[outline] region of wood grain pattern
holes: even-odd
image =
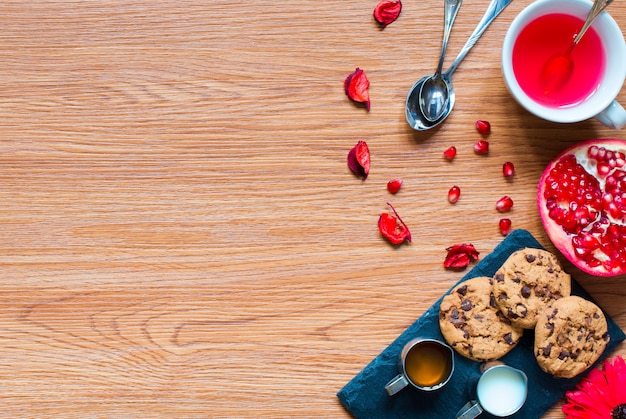
[[[623,135],[590,121],[564,126],[538,120],[511,101],[500,75],[500,46],[508,24],[530,0],[516,0],[498,17],[454,75],[457,100],[453,114],[442,126],[428,133],[415,133],[405,124],[403,110],[406,92],[416,79],[435,70],[444,9],[431,3],[405,1],[401,18],[381,31],[370,16],[376,1],[183,1],[8,0],[0,4],[0,306],[0,417],[349,417],[334,394],[463,275],[442,269],[445,247],[469,240],[486,256],[501,239],[493,206],[503,193],[514,197],[513,226],[530,230],[546,247],[552,248],[540,224],[534,204],[538,177],[549,160],[568,144],[588,138]],[[621,326],[626,327],[624,279],[592,279],[565,265]],[[414,243],[394,248],[381,239],[375,224],[390,199],[413,231]],[[466,1],[458,16],[449,44],[449,64],[481,16],[488,1]],[[345,98],[342,80],[357,67],[364,68],[371,82],[372,109],[369,113]],[[346,153],[359,138],[367,141],[372,152],[372,171],[366,182],[354,178],[345,164]],[[492,125],[490,156],[478,157],[472,153],[476,119],[488,119]],[[501,163],[513,160],[518,172],[511,182],[502,178]],[[444,198],[452,183],[461,186],[463,195],[455,206]],[[403,177],[405,187],[394,197],[384,187],[393,177]],[[626,25],[626,6],[616,1],[610,9],[619,24]],[[445,163],[440,153],[451,144],[460,150],[453,164]],[[558,404],[544,417],[562,418]]]

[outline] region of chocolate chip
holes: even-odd
[[[508,296],[504,293],[502,293],[498,295],[498,300],[508,300]]]
[[[503,282],[504,280],[504,275],[500,273],[499,273],[495,275],[495,280],[498,282]]]
[[[528,310],[526,306],[522,304],[518,304],[516,308],[519,315],[519,316],[524,317],[528,314]]]
[[[495,298],[493,294],[490,294],[490,303],[489,303],[492,308],[497,308],[497,303]]]
[[[515,319],[519,317],[516,313],[513,312],[512,308],[508,307],[510,308],[507,308],[507,317],[511,319]]]
[[[465,311],[467,311],[471,310],[474,306],[472,302],[468,299],[466,299],[461,302],[461,309]]]
[[[554,324],[552,323],[546,323],[545,327],[549,332],[548,337],[552,335],[554,331]]]
[[[524,285],[521,290],[521,293],[524,298],[529,298],[531,295],[531,291],[529,287],[525,285]]]
[[[559,353],[558,358],[559,360],[563,360],[570,357],[570,353],[566,350],[563,350]]]
[[[546,288],[538,285],[534,288],[535,294],[536,296],[540,297],[544,297],[546,294]]]
[[[526,257],[527,262],[531,263],[535,261],[536,258],[535,255],[531,254],[527,254]]]
[[[512,338],[512,334],[510,333],[506,333],[503,338],[507,344],[512,345],[514,344],[514,342]]]
[[[513,281],[514,282],[519,284],[521,282],[521,278],[518,276],[517,276],[512,279]]]
[[[468,339],[470,336],[470,334],[468,330],[464,329],[462,329],[463,331],[463,335],[465,339]]]
[[[543,352],[543,356],[548,357],[550,355],[552,347],[552,344],[549,344],[542,348]]]
[[[458,319],[459,317],[459,313],[457,309],[453,309],[450,314],[450,317],[454,319]]]
[[[600,317],[599,313],[595,312],[594,313],[593,315],[594,319],[599,319]]]
[[[462,285],[464,286],[459,287],[456,292],[461,295],[464,296],[466,295],[468,287],[466,286],[468,285]]]
[[[548,267],[548,273],[552,274],[553,272],[554,274],[554,270],[551,266],[549,269]]]
[[[481,315],[478,314],[474,316],[475,319],[481,321],[479,320],[483,320],[484,317]]]

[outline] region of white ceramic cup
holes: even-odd
[[[592,4],[591,0],[537,0],[529,5],[516,16],[508,29],[503,43],[502,54],[502,70],[505,82],[512,96],[527,110],[537,116],[546,120],[562,123],[570,123],[583,121],[594,117],[610,128],[621,129],[626,123],[626,111],[615,99],[621,90],[626,74],[626,44],[621,30],[615,21],[606,10],[597,17],[591,26],[598,34],[604,47],[606,63],[604,72],[597,90],[582,102],[572,106],[564,107],[550,107],[537,102],[530,98],[520,86],[515,76],[512,62],[513,50],[516,40],[523,29],[532,21],[538,17],[553,13],[563,13],[576,16],[584,20],[589,12]]]
[[[474,419],[486,411],[494,417],[507,417],[512,415],[519,411],[526,401],[528,390],[528,380],[526,374],[522,371],[506,365],[498,361],[495,361],[481,365],[481,375],[476,387],[476,400],[471,400],[463,406],[456,416],[457,419]]]

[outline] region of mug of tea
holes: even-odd
[[[538,0],[529,5],[514,18],[504,38],[502,50],[502,70],[505,83],[512,96],[526,109],[534,115],[553,122],[566,123],[578,122],[594,117],[610,128],[620,129],[626,124],[626,111],[615,99],[621,90],[626,74],[626,45],[621,29],[606,10],[600,13],[576,46],[572,47],[575,36],[580,30],[593,4],[590,0]]]
[[[400,373],[390,381],[385,387],[386,391],[390,396],[394,395],[403,389],[409,386],[425,391],[434,391],[444,386],[450,379],[454,370],[454,353],[451,347],[437,339],[417,338],[410,341],[404,346],[399,358],[399,367]]]
[[[485,411],[496,417],[507,417],[519,411],[526,401],[528,385],[528,380],[526,374],[522,371],[499,362],[494,362],[481,365],[481,375],[475,389],[476,399],[468,402],[457,414],[457,419],[474,419]]]

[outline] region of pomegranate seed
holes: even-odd
[[[402,186],[403,180],[398,178],[399,179],[393,179],[388,182],[387,187],[388,191],[393,194],[397,193],[400,189]]]
[[[512,177],[514,174],[514,166],[512,162],[505,162],[503,165],[503,175],[506,177]]]
[[[478,154],[487,154],[489,150],[489,144],[490,143],[485,140],[480,140],[474,144],[474,151]]]
[[[455,185],[456,186],[451,187],[449,191],[448,192],[448,201],[451,203],[455,203],[459,200],[461,192],[460,188],[459,187]]]
[[[510,197],[506,196],[505,196],[498,200],[496,204],[496,209],[500,212],[506,212],[510,210],[513,206],[513,201]]]
[[[482,120],[478,120],[477,122],[476,120],[475,126],[477,130],[480,134],[484,136],[488,136],[490,134],[491,130],[490,123],[487,121]]]
[[[504,218],[499,220],[499,227],[501,234],[505,236],[509,234],[511,230],[511,224],[512,224],[511,220],[507,218]]]
[[[444,157],[448,160],[452,161],[455,157],[457,152],[456,147],[452,146],[450,147],[444,151]]]

